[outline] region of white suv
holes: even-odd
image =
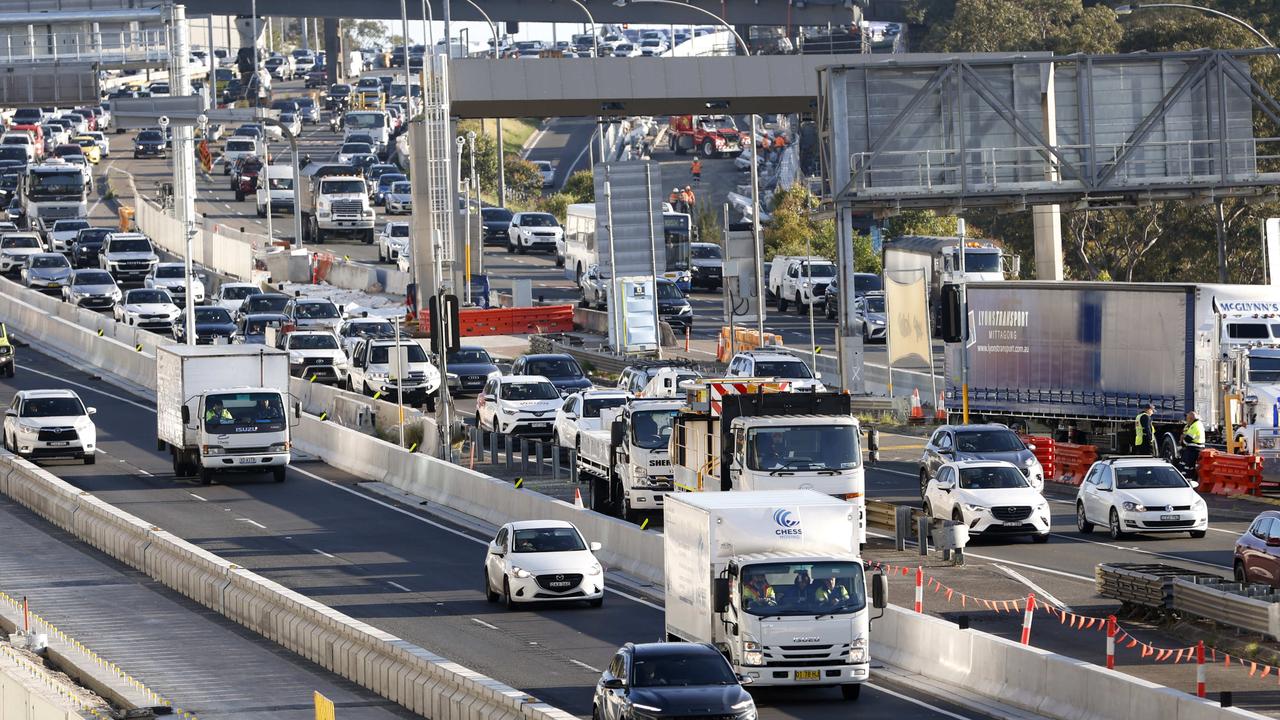
[[[440,385],[440,374],[438,368],[432,363],[421,345],[411,339],[402,339],[399,344],[406,352],[404,359],[407,363],[402,369],[405,377],[397,382],[396,339],[359,338],[351,349],[347,383],[349,390],[371,396],[377,394],[395,402],[397,390],[403,387],[406,403],[425,403],[430,411],[434,411],[436,395]]]
[[[502,376],[495,373],[489,377],[482,392],[477,396],[476,421],[481,430],[496,432],[512,436],[524,436],[548,438],[552,435],[556,412],[562,404],[562,398],[558,390],[546,377],[529,375]]]
[[[396,262],[402,253],[406,252],[410,239],[410,224],[406,222],[387,222],[377,237],[377,245],[379,262]]]
[[[1048,503],[1016,466],[1002,461],[958,461],[944,464],[926,486],[924,496],[924,512],[929,517],[965,523],[972,535],[1029,535],[1038,543],[1048,542],[1051,517]]]
[[[1121,539],[1128,533],[1160,533],[1187,532],[1194,538],[1204,538],[1208,528],[1208,514],[1206,504],[1196,491],[1197,483],[1186,480],[1180,472],[1166,461],[1153,458],[1112,458],[1094,463],[1079,487],[1076,500],[1077,527],[1082,534],[1090,533],[1096,525],[1106,525],[1113,539]]]
[[[67,457],[81,459],[86,464],[94,464],[96,457],[96,427],[90,418],[96,411],[93,407],[86,408],[74,390],[22,390],[17,392],[5,414],[3,426],[3,447],[25,458]]]
[[[531,251],[544,250],[562,257],[563,229],[552,214],[540,212],[521,212],[514,215],[508,230],[508,252],[518,252],[522,254]]]
[[[736,354],[729,363],[725,377],[766,378],[791,381],[791,391],[804,391],[825,392],[826,388],[820,381],[820,375],[813,373],[804,361],[794,356],[780,352],[758,351],[747,351]]]

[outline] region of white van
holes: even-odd
[[[344,116],[343,124],[345,131],[344,138],[352,134],[365,133],[371,135],[377,144],[375,151],[379,152],[386,149],[390,134],[391,128],[390,116],[387,112],[374,110],[348,111]]]
[[[289,165],[281,164],[275,164],[266,166],[259,177],[256,193],[257,217],[267,217],[269,201],[272,213],[283,211],[295,212],[295,194],[293,168]],[[267,178],[264,183],[263,177]]]

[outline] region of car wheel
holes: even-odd
[[[528,253],[528,248],[524,244],[517,242],[517,252],[522,255]]]
[[[507,247],[507,254],[514,254],[515,249],[509,238],[508,238]]]
[[[487,602],[493,603],[497,602],[499,598],[499,594],[493,591],[486,568],[484,571],[484,585],[486,598]]]
[[[933,518],[934,516],[933,509],[930,502],[927,499],[923,504],[923,514],[928,518]]]
[[[923,499],[928,485],[929,477],[926,469],[922,468],[919,473],[919,478],[920,494]]]
[[[503,598],[505,606],[509,610],[517,610],[517,604],[511,593],[509,583],[509,579],[504,577],[503,584]]]
[[[855,701],[859,698],[862,685],[860,684],[847,684],[841,686],[841,692],[843,700]]]
[[[1082,534],[1087,534],[1091,533],[1094,527],[1092,523],[1088,521],[1083,503],[1077,503],[1076,515],[1078,531]]]
[[[1247,584],[1247,581],[1245,567],[1243,561],[1237,560],[1234,564],[1233,574],[1235,582],[1242,584]]]
[[[12,447],[7,432],[3,436],[3,448],[4,450],[12,452]]]
[[[385,254],[381,245],[379,245],[378,252],[378,263],[386,263],[387,261]]]
[[[964,520],[962,512],[959,508],[954,508],[952,514],[952,521],[960,524],[964,524]]]
[[[824,311],[825,317],[829,320],[834,320],[836,315],[830,303],[824,303]]]
[[[1191,538],[1196,539],[1201,539],[1205,537],[1207,533],[1207,531],[1200,530],[1202,531],[1190,531],[1189,533]]]
[[[1112,507],[1109,517],[1109,525],[1110,537],[1114,540],[1122,539],[1125,535],[1121,528],[1120,522],[1117,511]]]

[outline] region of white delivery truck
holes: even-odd
[[[812,490],[684,493],[670,495],[664,508],[665,623],[667,640],[711,643],[724,653],[735,671],[762,686],[839,686],[846,699],[856,699],[869,676],[871,607],[883,609],[888,592],[884,574],[872,575],[872,601],[868,603],[865,569],[858,552],[859,521],[853,506]]]
[[[851,396],[837,393],[791,392],[789,382],[755,378],[733,378],[697,380],[686,390],[687,402],[673,421],[669,456],[676,490],[688,492],[715,491],[782,491],[800,488],[814,490],[851,504],[859,521],[859,543],[865,543],[865,470],[861,459],[860,424],[852,412]]]
[[[580,432],[577,459],[578,471],[593,482],[591,497],[594,510],[617,516],[633,522],[638,521],[638,512],[661,510],[663,498],[673,489],[669,445],[672,421],[683,405],[681,400],[635,398],[622,407],[601,410],[601,430],[584,430]]]
[[[296,404],[289,401],[289,353],[261,345],[167,345],[156,348],[158,449],[171,452],[175,477],[199,476],[203,484],[211,484],[214,474],[224,472],[270,472],[275,482],[282,482],[291,457],[291,429],[301,412]]]

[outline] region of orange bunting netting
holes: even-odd
[[[984,598],[965,593],[943,583],[931,576],[925,571],[923,575],[924,587],[948,602],[966,609],[985,609],[1000,613],[1022,613],[1026,606],[1026,598],[1006,599]],[[1116,623],[1115,649],[1137,650],[1141,659],[1151,658],[1154,662],[1196,663],[1196,646],[1166,648],[1144,642],[1132,634],[1122,625]],[[1238,657],[1205,645],[1205,664],[1220,664],[1227,669],[1247,670],[1249,676],[1260,680],[1274,675],[1280,685],[1280,667]],[[1081,631],[1097,631],[1105,636],[1108,618],[1074,613],[1049,605],[1038,598],[1034,609],[1058,618],[1060,625]],[[889,577],[910,576],[913,582],[917,566],[899,566],[870,561],[870,567],[884,570]]]

